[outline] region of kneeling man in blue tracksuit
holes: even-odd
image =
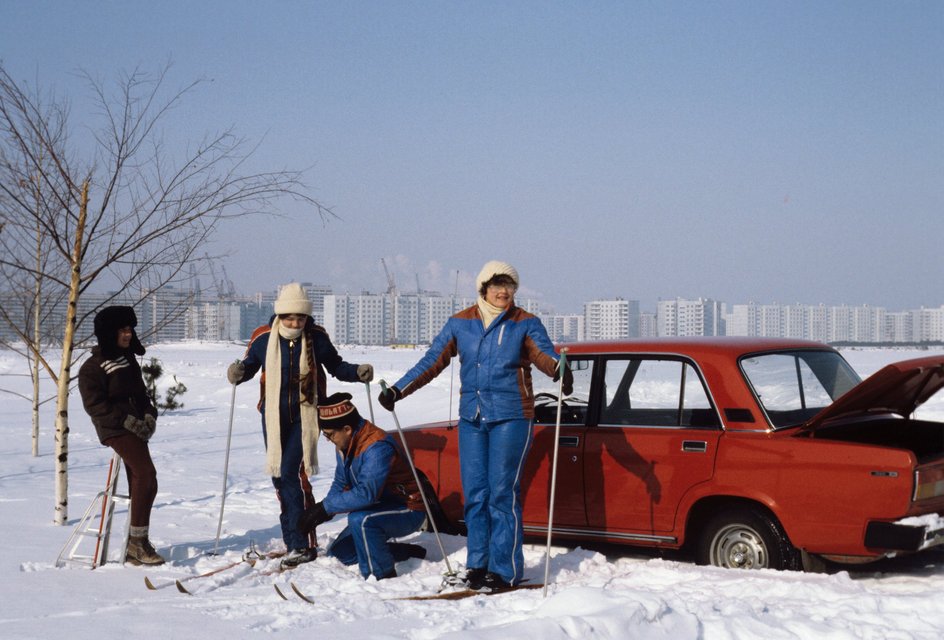
[[[348,393],[337,393],[319,401],[318,410],[321,433],[336,446],[337,464],[332,485],[324,500],[307,509],[299,521],[299,530],[304,533],[313,532],[316,526],[331,519],[337,514],[348,513],[348,524],[328,548],[327,554],[338,559],[347,566],[357,563],[363,578],[373,576],[379,580],[396,576],[395,563],[411,557],[425,557],[427,550],[417,545],[387,542],[392,538],[402,537],[418,530],[424,523],[425,513],[421,495],[409,466],[391,435],[360,416]]]

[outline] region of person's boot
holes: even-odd
[[[288,569],[296,567],[301,564],[313,561],[317,558],[317,548],[311,547],[291,550],[284,556],[280,563],[281,569]]]
[[[125,562],[136,566],[145,565],[162,565],[166,560],[158,554],[146,536],[130,536],[126,551]]]
[[[473,590],[485,593],[496,592],[510,588],[512,585],[496,573],[489,571],[485,575],[482,581],[477,588],[471,587]]]
[[[477,591],[481,588],[487,573],[486,568],[469,568],[465,570],[465,575],[461,578],[467,588],[473,590]]]
[[[394,558],[395,562],[402,562],[409,559],[425,559],[427,552],[426,548],[416,544],[404,543],[388,543],[389,550]]]

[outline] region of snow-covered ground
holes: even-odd
[[[944,634],[944,552],[938,551],[829,575],[770,571],[738,572],[696,566],[686,561],[639,551],[553,547],[549,596],[537,590],[457,601],[402,601],[395,598],[436,591],[445,565],[431,534],[416,534],[430,552],[425,561],[412,560],[397,567],[401,577],[381,582],[363,581],[357,571],[325,557],[284,575],[261,575],[268,563],[240,567],[188,583],[195,595],[178,594],[172,582],[237,560],[253,541],[261,550],[280,550],[278,510],[271,484],[263,472],[263,448],[256,402],[259,387],[253,381],[237,388],[229,484],[219,556],[212,556],[222,493],[222,478],[231,393],[223,371],[243,351],[239,345],[179,344],[155,346],[148,353],[164,362],[166,387],[172,374],[187,385],[183,409],[161,416],[151,447],[161,486],[152,517],[152,540],[171,563],[148,570],[111,563],[93,571],[77,566],[56,569],[54,561],[73,528],[53,525],[54,462],[51,404],[45,405],[40,457],[31,457],[29,402],[4,392],[0,396],[0,638],[23,639],[125,637],[218,640],[248,637],[262,631],[288,638],[768,638],[941,638]],[[76,392],[70,403],[70,525],[75,524],[104,482],[111,451],[99,445]],[[431,385],[397,407],[402,425],[449,417],[450,375],[444,374]],[[342,348],[347,361],[374,363],[378,378],[394,381],[420,356],[419,350]],[[863,377],[892,361],[921,356],[928,352],[861,349],[844,353]],[[0,352],[0,389],[28,392],[25,362],[8,352]],[[323,471],[314,481],[316,497],[325,494],[334,466],[333,448],[324,439],[318,447]],[[543,545],[526,545],[527,574],[532,581],[544,580]],[[287,588],[289,579],[317,601],[313,606],[290,594],[286,602],[275,593],[273,582]],[[452,566],[464,564],[464,538],[443,536]],[[364,386],[331,382],[329,389],[351,391],[363,414],[369,413]],[[344,526],[342,518],[318,528],[322,546]],[[944,420],[944,401],[935,399],[922,415]],[[376,407],[378,424],[394,429],[390,415]],[[126,513],[119,505],[115,530],[121,533]],[[161,588],[146,590],[145,575]]]

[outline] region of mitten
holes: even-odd
[[[393,412],[395,403],[402,397],[400,390],[395,387],[388,387],[381,392],[378,397],[378,401],[384,409]]]
[[[370,382],[373,378],[373,369],[372,365],[368,364],[362,364],[357,367],[357,376],[360,381],[365,383]]]
[[[242,361],[236,361],[227,367],[227,379],[232,384],[237,384],[242,381],[245,371],[245,367]]]

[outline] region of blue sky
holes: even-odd
[[[614,297],[637,299],[650,311],[659,297],[709,297],[727,302],[871,304],[894,310],[944,304],[944,2],[887,1],[549,2],[17,2],[0,2],[0,58],[14,77],[57,89],[82,104],[77,68],[107,79],[135,67],[155,71],[170,60],[172,86],[208,79],[169,120],[166,140],[180,145],[228,126],[261,144],[251,163],[261,169],[304,168],[311,193],[341,216],[325,225],[301,207],[282,202],[283,217],[234,222],[217,235],[213,250],[232,252],[225,269],[240,291],[251,292],[293,280],[321,282],[349,292],[385,290],[384,258],[404,291],[420,287],[452,293],[458,269],[460,293],[472,293],[474,275],[489,258],[510,261],[522,275],[522,294],[540,298],[563,312],[578,311],[583,300]]]

